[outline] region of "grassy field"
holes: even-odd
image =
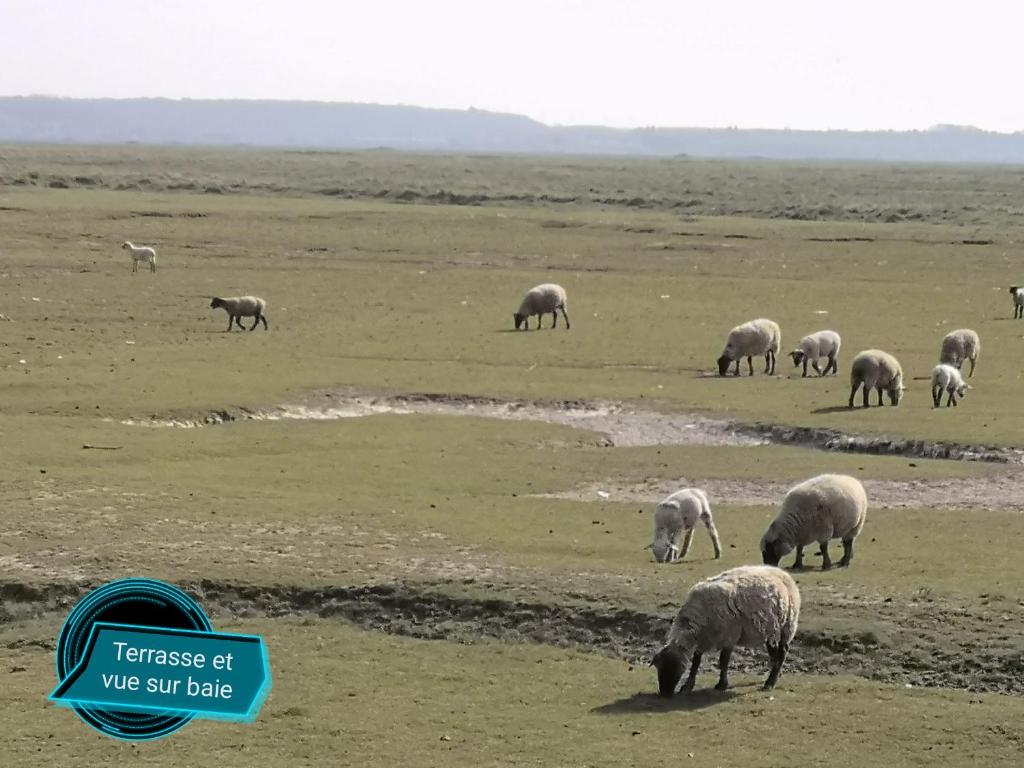
[[[1007,286],[1020,281],[1019,170],[425,157],[386,152],[323,154],[33,147],[1,149],[0,187],[0,468],[0,668],[12,670],[1,695],[10,718],[0,751],[20,766],[36,764],[41,738],[61,745],[61,764],[100,765],[115,758],[157,765],[284,763],[469,765],[641,763],[670,755],[698,765],[777,765],[796,744],[801,757],[822,758],[836,751],[835,729],[802,725],[824,708],[855,722],[862,765],[1013,765],[1019,756],[1024,616],[1018,546],[1024,523],[1018,506],[969,503],[979,488],[1019,489],[1017,469],[987,464],[824,452],[784,446],[674,445],[611,447],[601,434],[560,425],[455,416],[386,414],[328,421],[240,421],[190,430],[124,424],[302,402],[315,390],[466,395],[533,400],[621,400],[636,409],[990,446],[1024,447],[1023,321],[1013,321]],[[725,554],[716,562],[702,530],[686,563],[661,568],[649,560],[651,504],[551,497],[577,488],[691,478],[791,483],[827,470],[919,489],[953,480],[930,504],[872,509],[852,569],[797,576],[805,599],[797,650],[773,699],[754,690],[754,676],[738,676],[737,694],[659,704],[653,672],[643,664],[693,580],[759,558],[756,545],[776,506],[711,499]],[[165,578],[204,595],[218,625],[267,635],[276,687],[254,727],[197,723],[161,744],[133,747],[107,742],[44,701],[52,682],[51,646],[71,588],[131,574]],[[844,335],[839,377],[802,379],[780,354],[778,375],[721,379],[711,374],[729,328],[758,315],[779,321],[787,350],[804,334],[828,326]],[[984,350],[963,407],[933,410],[926,381],[945,331],[967,326],[981,333]],[[859,348],[888,348],[902,360],[910,385],[901,407],[847,411],[848,362]],[[549,279],[567,287],[572,330],[512,333],[512,313],[526,287]],[[266,297],[271,331],[225,334],[226,315],[208,308],[211,295]],[[158,272],[131,274],[124,239],[158,248]],[[331,589],[393,588],[395,599],[350,606]],[[438,188],[480,200],[446,197],[428,198]],[[760,677],[763,658],[743,666]]]

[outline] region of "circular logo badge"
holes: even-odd
[[[211,623],[197,602],[177,587],[155,580],[139,578],[129,578],[110,582],[90,592],[76,604],[61,630],[56,647],[56,670],[59,683],[63,681],[82,659],[93,625],[98,622],[106,622],[173,629],[194,630],[209,632],[213,630]],[[82,720],[105,735],[124,740],[137,741],[154,739],[171,734],[186,725],[195,715],[179,713],[145,713],[121,711],[75,705],[73,709]]]

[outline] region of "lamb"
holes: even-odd
[[[132,259],[132,271],[137,272],[139,262],[149,263],[151,273],[156,271],[156,254],[154,248],[142,246],[141,247],[133,245],[129,240],[122,243],[122,249],[129,251]]]
[[[778,324],[768,319],[761,318],[750,321],[731,330],[723,351],[718,360],[719,375],[725,376],[731,362],[736,363],[734,375],[739,376],[740,360],[744,357],[748,359],[749,374],[753,375],[752,357],[764,355],[766,362],[765,374],[774,374],[776,357],[781,347],[781,332]]]
[[[719,649],[719,679],[715,690],[728,689],[728,666],[734,647],[766,647],[771,664],[769,675],[762,688],[767,691],[775,686],[797,628],[801,599],[796,583],[785,571],[772,566],[748,565],[734,568],[693,585],[672,625],[665,644],[654,656],[650,663],[657,668],[660,696],[671,697],[682,675],[685,661],[690,660],[689,676],[680,689],[684,692],[692,691],[703,653]]]
[[[690,548],[696,524],[700,520],[707,527],[717,560],[721,555],[721,545],[713,520],[708,500],[704,492],[700,489],[686,488],[672,494],[659,503],[655,513],[655,528],[653,542],[646,547],[651,549],[658,563],[670,563],[677,562],[686,556]],[[685,531],[681,552],[678,544],[679,536]]]
[[[940,363],[955,365],[957,369],[961,369],[965,359],[970,360],[971,365],[968,377],[973,376],[977,358],[980,352],[980,340],[978,334],[970,329],[960,329],[951,332],[945,336],[942,342],[940,354]]]
[[[252,296],[225,298],[214,297],[210,304],[210,308],[224,308],[229,317],[229,324],[226,332],[231,332],[233,321],[240,329],[245,330],[241,322],[241,317],[254,317],[254,322],[248,330],[252,332],[262,320],[264,328],[268,331],[268,322],[265,314],[266,302],[261,298]]]
[[[859,387],[863,384],[863,407],[869,407],[869,393],[872,388],[876,389],[878,394],[878,406],[883,406],[882,395],[883,389],[887,392],[892,406],[898,406],[904,390],[902,369],[895,357],[881,350],[871,349],[860,352],[853,360],[851,366],[851,391],[848,407],[854,408],[854,397]]]
[[[529,318],[535,314],[538,318],[537,329],[541,328],[542,316],[547,313],[551,313],[553,317],[552,329],[557,326],[557,311],[560,310],[565,320],[566,329],[570,329],[570,323],[566,310],[567,295],[565,289],[558,284],[544,283],[536,286],[528,291],[525,295],[518,310],[514,313],[515,329],[529,330]]]
[[[760,547],[764,564],[776,566],[795,546],[797,555],[792,568],[798,570],[803,568],[803,547],[815,542],[819,544],[823,571],[832,567],[827,545],[832,538],[842,539],[844,553],[837,566],[846,567],[852,562],[854,551],[854,542],[866,522],[867,500],[863,485],[855,478],[847,475],[823,474],[805,481],[791,488],[784,498],[780,512],[770,525],[761,540]]]
[[[964,380],[961,373],[955,366],[945,363],[941,363],[933,369],[931,377],[932,394],[934,407],[939,407],[943,391],[948,393],[947,408],[951,405],[957,406],[957,397],[965,397],[968,386]]]
[[[1019,319],[1024,318],[1024,288],[1017,286],[1011,286],[1009,289],[1014,305],[1014,318]]]
[[[837,358],[841,343],[841,338],[838,333],[830,330],[822,330],[804,337],[796,349],[789,353],[795,366],[803,365],[802,377],[806,377],[808,364],[809,361],[814,369],[821,377],[830,373],[836,374],[838,370]],[[822,357],[828,357],[828,363],[822,372],[817,361]]]

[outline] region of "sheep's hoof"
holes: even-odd
[[[775,687],[774,684],[770,684],[766,682],[762,687],[761,690],[764,691],[769,691],[773,689]]]
[[[715,687],[715,691],[724,691],[728,689],[728,683],[723,681],[719,681],[719,682]]]

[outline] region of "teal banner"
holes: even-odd
[[[93,626],[80,662],[49,696],[52,701],[69,706],[88,706],[130,712],[177,714],[248,722],[254,719],[271,686],[268,656],[261,637],[247,635],[97,622]]]

